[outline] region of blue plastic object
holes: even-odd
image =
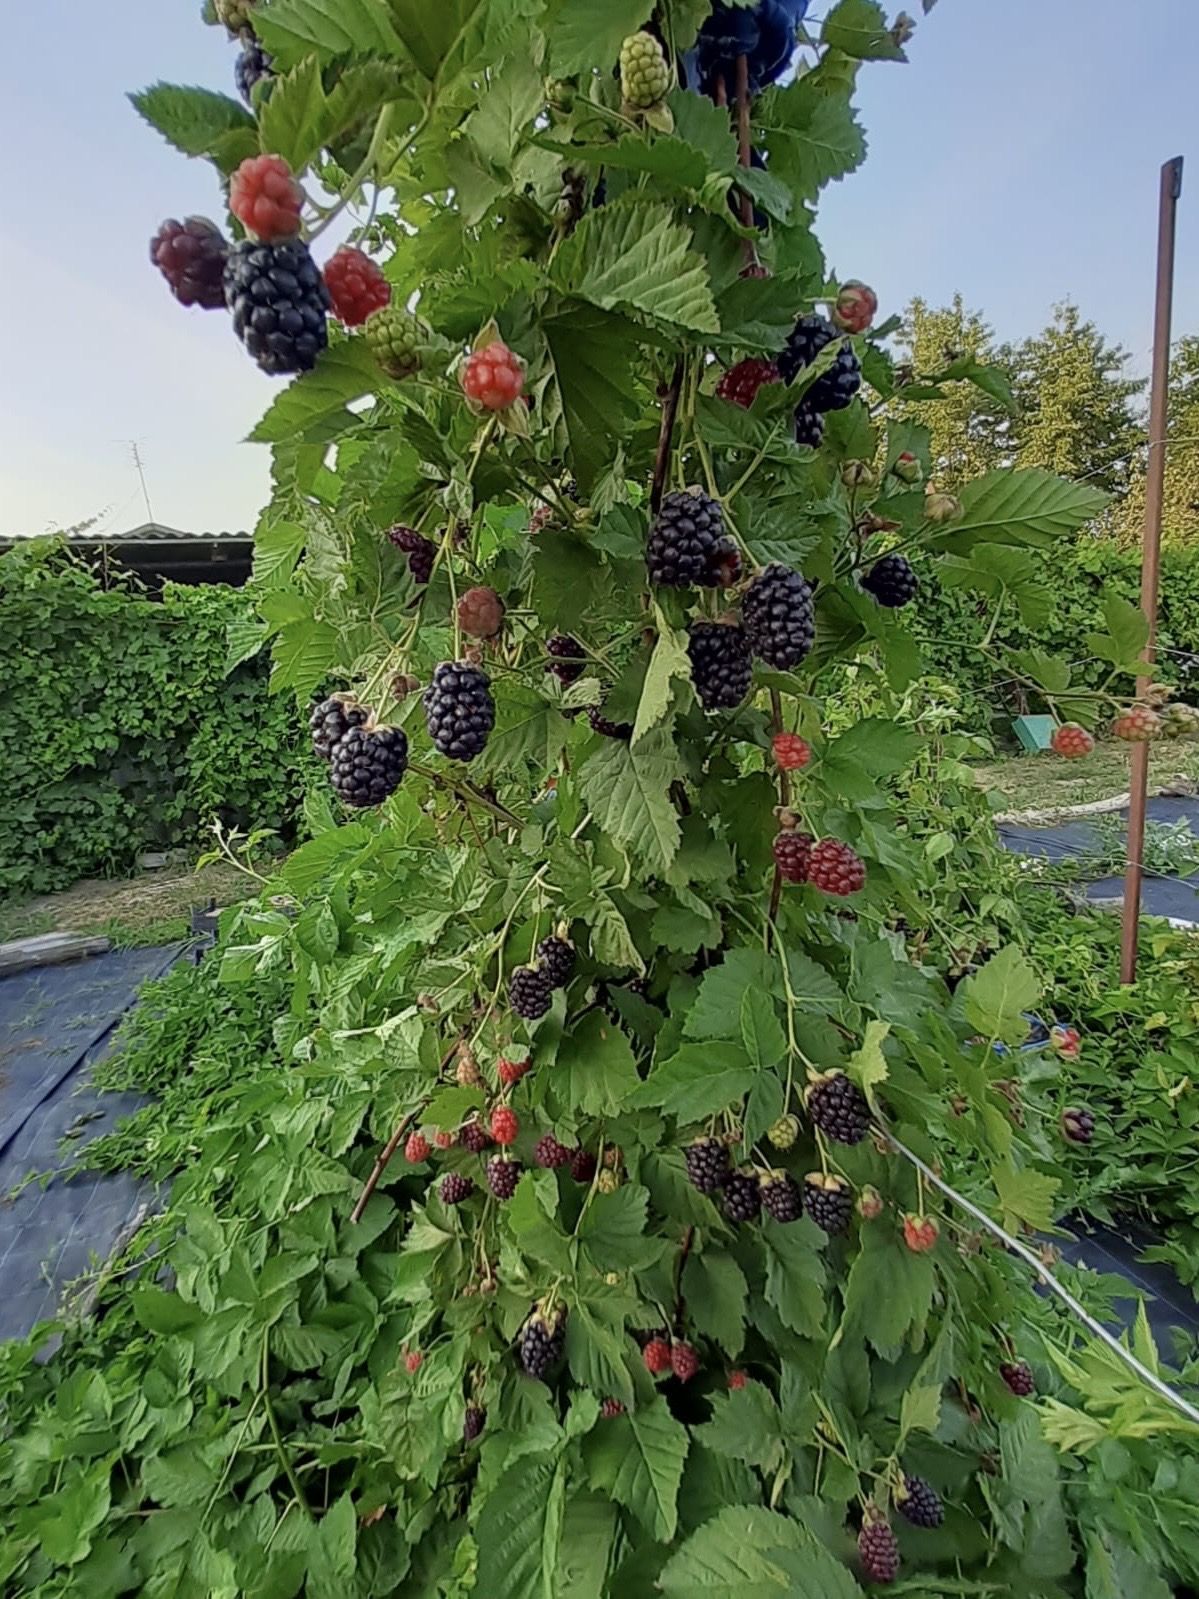
[[[1053,717],[1045,715],[1021,716],[1012,720],[1012,725],[1018,739],[1025,750],[1032,753],[1048,750],[1051,746],[1051,740],[1056,724]]]

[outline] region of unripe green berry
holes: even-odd
[[[231,36],[236,37],[242,30],[251,26],[255,0],[215,0],[215,11],[219,21],[223,23]]]
[[[392,378],[400,380],[414,375],[421,367],[421,353],[426,340],[425,330],[419,320],[401,307],[388,306],[374,312],[366,319],[365,330],[368,345],[383,371]]]
[[[783,1115],[768,1130],[767,1137],[774,1148],[781,1150],[788,1150],[794,1146],[799,1136],[800,1124],[794,1115]]]
[[[660,42],[645,30],[627,37],[621,49],[620,60],[622,95],[628,105],[637,109],[649,109],[659,104],[664,98],[670,86],[670,69]]]

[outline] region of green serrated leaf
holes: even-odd
[[[405,52],[392,23],[386,0],[271,0],[270,5],[258,8],[254,20],[256,33],[280,70],[287,71],[313,51],[323,65],[340,56],[355,54],[371,58],[392,57],[403,59]]]
[[[673,684],[675,680],[690,680],[690,665],[685,634],[670,627],[659,614],[657,640],[646,674],[637,713],[632,742],[637,746],[646,734],[665,719],[673,702]]]
[[[799,1524],[778,1513],[760,1507],[729,1506],[699,1528],[666,1563],[659,1578],[657,1588],[670,1599],[753,1599],[777,1599],[794,1592],[786,1567],[774,1557],[775,1548],[800,1550],[808,1540]]]
[[[839,0],[824,20],[821,37],[824,44],[855,59],[904,61],[906,57],[892,35],[882,6],[875,0]]]
[[[683,1271],[682,1287],[691,1321],[699,1332],[713,1339],[723,1347],[730,1359],[736,1359],[744,1346],[747,1296],[748,1290],[744,1275],[732,1256],[707,1249],[701,1254],[691,1254]]]
[[[696,1440],[715,1452],[770,1471],[776,1469],[782,1452],[781,1419],[777,1405],[764,1384],[753,1380],[739,1390],[713,1395],[710,1400],[712,1420],[693,1429]]]
[[[957,551],[985,541],[1022,543],[1048,549],[1057,541],[1074,533],[1103,510],[1109,497],[1089,484],[1063,479],[1038,468],[993,471],[967,484],[961,491],[962,514],[948,528],[929,541],[932,548]]]
[[[636,747],[617,740],[608,740],[584,762],[579,774],[580,787],[597,825],[613,839],[633,852],[652,871],[665,872],[677,852],[681,836],[678,815],[670,799],[670,786],[679,773],[677,752],[669,735],[659,728],[644,735]]]
[[[755,1070],[739,1045],[720,1044],[688,1044],[652,1072],[646,1081],[638,1085],[631,1099],[634,1105],[656,1107],[687,1122],[697,1122],[728,1108],[742,1098],[754,1082]]]
[[[478,1582],[481,1592],[498,1599],[545,1599],[542,1576],[552,1491],[557,1465],[555,1457],[527,1456],[521,1460],[519,1469],[503,1473],[484,1500],[478,1521],[477,1542],[479,1553]]]
[[[590,1011],[561,1040],[554,1070],[555,1088],[566,1107],[583,1114],[600,1116],[618,1114],[626,1099],[640,1084],[632,1051],[624,1032],[599,1011]]]
[[[742,995],[740,1007],[741,1038],[751,1062],[760,1072],[779,1064],[786,1058],[787,1041],[773,1003],[767,995],[758,990],[746,990]]]
[[[230,97],[207,89],[159,83],[129,97],[138,114],[177,149],[188,156],[203,156],[211,153],[220,140],[231,133],[243,132],[256,145],[254,120],[240,103]]]
[[[716,332],[719,326],[705,264],[691,248],[691,236],[666,206],[654,204],[611,205],[586,215],[554,261],[553,276],[562,290],[607,311],[633,311],[655,321],[703,332]]]
[[[689,1442],[687,1430],[673,1418],[663,1398],[658,1397],[590,1434],[585,1443],[585,1457],[591,1485],[602,1490],[629,1510],[653,1539],[669,1543],[677,1529],[677,1499]]]
[[[1040,998],[1040,986],[1034,973],[1017,946],[1008,944],[962,985],[965,1013],[969,1023],[988,1039],[994,1038],[1012,1044],[1023,1042],[1029,1032],[1025,1013],[1034,1010]]]

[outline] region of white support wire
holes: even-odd
[[[1035,1271],[1038,1277],[1092,1333],[1159,1395],[1195,1425],[1199,1425],[1199,1410],[1143,1363],[1092,1316],[1078,1300],[1060,1283],[1032,1250],[1010,1235],[981,1209],[951,1187],[885,1127],[885,1136],[894,1149],[911,1163],[927,1181],[960,1208],[964,1210]]]

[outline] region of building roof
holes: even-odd
[[[11,544],[25,538],[63,536],[69,543],[90,545],[111,544],[171,543],[188,544],[219,541],[251,544],[254,538],[250,532],[229,530],[214,530],[204,531],[182,530],[154,522],[147,522],[128,530],[100,530],[88,527],[69,530],[60,534],[34,533],[0,534],[0,544]]]

